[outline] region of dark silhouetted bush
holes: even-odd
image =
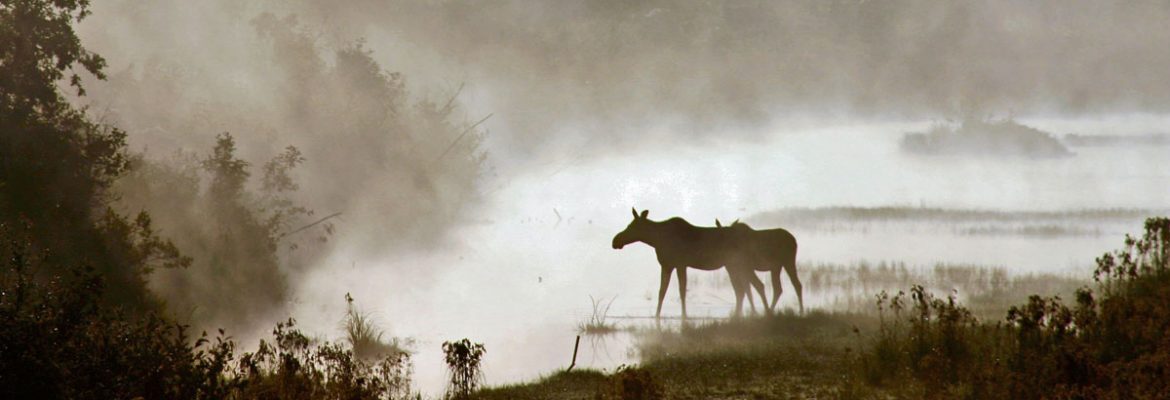
[[[465,338],[461,340],[444,342],[442,346],[445,356],[445,360],[449,371],[450,379],[446,397],[456,399],[467,398],[482,383],[483,377],[480,364],[486,348],[480,343],[474,343]]]
[[[963,307],[955,304],[953,295],[944,301],[933,297],[917,285],[912,291],[913,311],[907,327],[901,324],[901,294],[891,299],[885,294],[878,296],[879,312],[887,302],[894,311],[894,320],[883,319],[881,331],[860,363],[870,383],[891,382],[907,370],[925,388],[927,397],[950,398],[1107,398],[1111,399],[1162,398],[1170,391],[1170,305],[1170,218],[1148,218],[1142,237],[1126,237],[1123,249],[1098,257],[1095,277],[1098,293],[1086,287],[1075,292],[1075,304],[1069,307],[1058,297],[1031,296],[1026,304],[1011,307],[1003,324],[977,323]]]
[[[147,399],[397,399],[410,397],[410,355],[402,351],[387,352],[376,359],[365,360],[354,356],[353,350],[339,344],[313,341],[295,329],[292,320],[277,325],[272,342],[262,340],[257,351],[238,354],[235,342],[222,331],[213,339],[204,334],[196,338],[188,336],[187,327],[172,322],[157,312],[129,313],[100,301],[105,287],[102,277],[91,268],[48,267],[54,258],[50,252],[35,252],[21,231],[0,225],[0,328],[0,398]],[[38,270],[52,273],[33,276]]]

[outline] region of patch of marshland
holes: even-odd
[[[898,261],[873,263],[862,261],[852,264],[818,263],[799,264],[799,273],[805,295],[805,302],[815,308],[836,312],[859,313],[872,311],[877,295],[883,291],[890,293],[906,290],[913,285],[921,285],[934,293],[954,293],[978,316],[1002,316],[1011,306],[1026,301],[1028,293],[1071,298],[1076,290],[1092,282],[1081,275],[1053,273],[1011,274],[1007,268],[966,264],[939,263],[928,266],[917,266]],[[709,274],[702,277],[698,284],[730,292],[730,284],[724,275]],[[786,287],[781,298],[781,307],[793,302],[791,289]],[[781,279],[788,285],[786,275]]]

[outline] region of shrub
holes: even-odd
[[[482,383],[483,377],[480,365],[483,356],[486,351],[484,345],[480,343],[472,343],[469,339],[465,338],[461,340],[444,342],[442,346],[450,375],[450,379],[446,397],[456,399],[467,398]]]

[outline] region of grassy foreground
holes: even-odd
[[[797,398],[883,397],[914,392],[905,388],[867,387],[856,380],[859,370],[858,348],[863,345],[862,331],[876,330],[880,321],[874,316],[813,312],[805,316],[786,314],[776,316],[707,323],[678,330],[640,331],[639,351],[644,362],[636,367],[623,367],[609,375],[593,370],[561,372],[532,383],[486,389],[476,393],[475,399],[601,399],[657,398],[688,399]]]

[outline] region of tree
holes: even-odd
[[[84,48],[72,28],[73,22],[79,22],[90,14],[88,0],[5,0],[0,3],[0,109],[5,110],[5,116],[22,115],[32,117],[55,114],[68,109],[57,90],[57,82],[65,77],[65,71],[69,71],[69,82],[82,96],[85,92],[79,76],[74,69],[75,65],[102,79],[106,60]]]
[[[157,236],[151,227],[149,215],[141,214],[133,221],[109,209],[107,189],[127,166],[126,133],[116,128],[91,122],[83,111],[70,106],[56,84],[68,74],[69,84],[82,96],[84,91],[78,69],[85,70],[102,80],[105,61],[82,46],[72,26],[89,15],[88,0],[5,0],[0,2],[0,224],[29,227],[32,248],[54,258],[53,268],[43,271],[45,278],[63,274],[62,268],[92,267],[108,288],[103,302],[132,309],[155,308],[157,303],[146,289],[145,277],[153,268],[185,266],[191,261],[181,256],[173,245]]]

